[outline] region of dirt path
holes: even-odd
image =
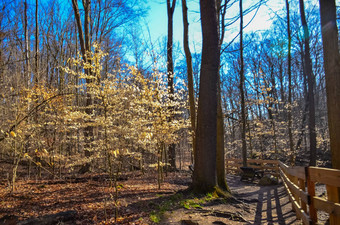
[[[296,219],[296,215],[292,210],[288,197],[282,185],[266,186],[258,186],[257,184],[248,182],[241,182],[239,176],[231,175],[227,175],[227,182],[234,196],[238,201],[227,202],[219,201],[210,202],[200,208],[190,209],[179,209],[165,215],[166,218],[163,222],[163,224],[205,224],[251,224],[258,225],[267,224],[294,225],[301,224],[301,221]]]
[[[255,184],[244,182],[240,182],[238,176],[228,175],[228,181],[231,189],[235,197],[249,204],[249,209],[250,207],[252,213],[247,216],[249,222],[253,224],[301,224],[301,221],[297,220],[294,211],[292,211],[292,206],[289,201],[288,196],[283,186],[284,185],[264,186],[259,186]]]

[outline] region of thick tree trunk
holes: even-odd
[[[201,21],[203,40],[202,56],[200,80],[200,87],[198,109],[197,129],[196,138],[195,165],[193,180],[193,187],[196,191],[203,192],[211,192],[218,186],[217,181],[216,165],[217,133],[217,114],[218,92],[218,76],[220,61],[218,27],[216,5],[215,0],[200,0]]]
[[[299,0],[301,19],[302,24],[304,33],[304,43],[305,47],[304,52],[304,64],[305,70],[304,70],[307,76],[308,80],[308,97],[309,119],[309,126],[310,148],[310,161],[309,165],[312,166],[316,166],[316,141],[315,118],[315,114],[314,91],[314,79],[312,69],[311,57],[310,56],[309,33],[308,26],[306,20],[304,8],[304,2],[303,0]]]
[[[326,83],[327,106],[328,112],[328,123],[330,138],[330,142],[332,161],[332,167],[336,169],[340,169],[340,100],[340,60],[338,32],[336,20],[336,5],[334,0],[320,0],[320,9],[321,25],[323,45],[324,64]],[[340,202],[340,187],[338,191],[327,197],[335,202]],[[330,216],[330,224],[340,224],[340,217]]]
[[[171,101],[174,101],[174,85],[173,81],[174,79],[173,52],[173,14],[175,9],[176,1],[177,0],[172,0],[172,4],[171,5],[170,0],[167,0],[167,4],[168,26],[168,30],[167,51],[167,67],[168,85],[170,97],[169,97]],[[175,144],[170,144],[169,147],[169,161],[171,169],[174,170],[176,169],[176,155]],[[172,112],[174,108],[170,106],[169,109],[171,111],[170,122],[173,120],[173,116],[174,116]]]
[[[188,88],[189,94],[189,98],[190,116],[192,133],[193,143],[193,153],[195,150],[195,145],[196,119],[196,114],[195,103],[194,92],[193,77],[192,58],[189,46],[189,38],[188,34],[189,26],[188,20],[187,13],[188,8],[187,7],[186,0],[182,0],[182,6],[183,24],[184,28],[183,37],[183,44],[186,58],[187,70]]]
[[[328,122],[330,137],[330,143],[332,158],[332,167],[340,170],[340,102],[339,104],[340,96],[340,58],[338,42],[338,31],[336,21],[336,6],[334,0],[320,0],[320,9],[321,21],[322,35],[323,45],[324,63],[326,82],[327,105],[328,111]]]

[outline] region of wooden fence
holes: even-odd
[[[340,170],[315,167],[290,167],[279,161],[280,174],[290,199],[292,206],[296,213],[298,218],[302,220],[304,224],[317,224],[318,220],[317,215],[318,210],[326,212],[330,215],[330,225],[340,225],[340,213],[339,194],[338,190],[340,187]],[[318,197],[315,193],[315,183],[326,185],[326,194],[327,198]]]
[[[277,176],[279,176],[279,169],[278,164],[279,166],[279,161],[277,160],[268,160],[252,159],[248,159],[247,162],[249,167],[253,167],[252,168],[264,171],[265,174],[271,174]],[[227,173],[234,172],[241,172],[240,166],[241,168],[242,166],[242,159],[226,159],[226,169]]]
[[[271,174],[279,173],[289,197],[292,207],[295,211],[298,218],[302,220],[305,225],[317,224],[318,220],[317,215],[317,211],[323,211],[329,214],[330,225],[340,225],[340,205],[339,201],[340,177],[340,170],[316,167],[300,167],[298,166],[290,167],[279,161],[273,160],[257,160],[249,159],[248,162],[248,166],[258,169],[266,171]],[[241,171],[242,161],[241,159],[227,159],[226,165],[227,173],[233,171]],[[326,187],[326,197],[324,198],[316,196],[315,189],[315,184],[324,184]]]

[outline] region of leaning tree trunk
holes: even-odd
[[[189,39],[188,35],[189,25],[187,16],[187,12],[188,8],[187,7],[186,0],[182,0],[182,4],[183,24],[184,28],[183,37],[183,44],[186,58],[187,70],[188,86],[189,96],[189,100],[190,114],[191,124],[193,143],[193,153],[195,150],[195,142],[196,122],[196,112],[195,105],[194,92],[193,77],[192,58],[189,46]]]
[[[202,32],[203,38],[202,57],[200,79],[200,87],[198,108],[197,131],[196,135],[195,166],[193,178],[193,189],[200,192],[213,192],[218,185],[217,180],[216,165],[217,133],[217,114],[218,92],[218,76],[220,60],[219,48],[218,21],[217,17],[216,4],[215,0],[201,0],[200,5]]]
[[[310,56],[309,33],[308,26],[306,20],[304,8],[304,2],[303,0],[299,0],[300,12],[304,35],[304,43],[305,47],[304,52],[304,64],[305,70],[308,80],[308,97],[309,119],[309,126],[310,148],[310,161],[309,165],[312,166],[316,166],[316,141],[315,118],[315,114],[314,91],[314,79],[312,69],[311,57]]]

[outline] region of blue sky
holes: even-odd
[[[151,34],[153,41],[156,41],[157,39],[167,35],[167,8],[165,0],[150,0],[149,3],[150,10],[149,11],[149,15],[146,19],[147,24],[148,23]],[[199,18],[200,17],[199,12],[199,6],[198,1],[189,1],[188,2],[189,12],[188,10],[189,27],[190,37],[189,35],[190,43],[194,39],[199,42],[201,38],[201,34],[200,30],[201,30]],[[182,14],[181,1],[177,0],[177,3],[175,8],[173,24],[174,24],[174,42],[178,41],[181,43],[183,40],[183,33]]]
[[[167,15],[166,0],[150,0],[148,5],[150,6],[149,15],[146,19],[146,21],[149,25],[149,27],[153,41],[155,41],[159,38],[167,35]],[[189,24],[189,41],[193,52],[193,47],[192,42],[195,40],[197,51],[200,51],[201,35],[201,30],[198,0],[189,0],[187,4],[189,9],[188,14],[190,26]],[[267,6],[263,5],[258,12],[257,15],[251,23],[244,31],[252,31],[268,29],[271,25],[271,14]],[[181,1],[177,0],[174,16],[174,42],[182,43],[183,39],[182,9]],[[226,41],[230,40],[239,32],[239,23],[238,21],[226,31]],[[239,13],[238,2],[227,12],[227,17],[237,16]],[[275,0],[268,3],[271,8],[282,9],[284,6],[284,1],[279,1]],[[253,12],[244,17],[244,25],[246,25],[252,18],[255,12]],[[251,4],[255,4],[249,0],[244,2],[244,11]]]

